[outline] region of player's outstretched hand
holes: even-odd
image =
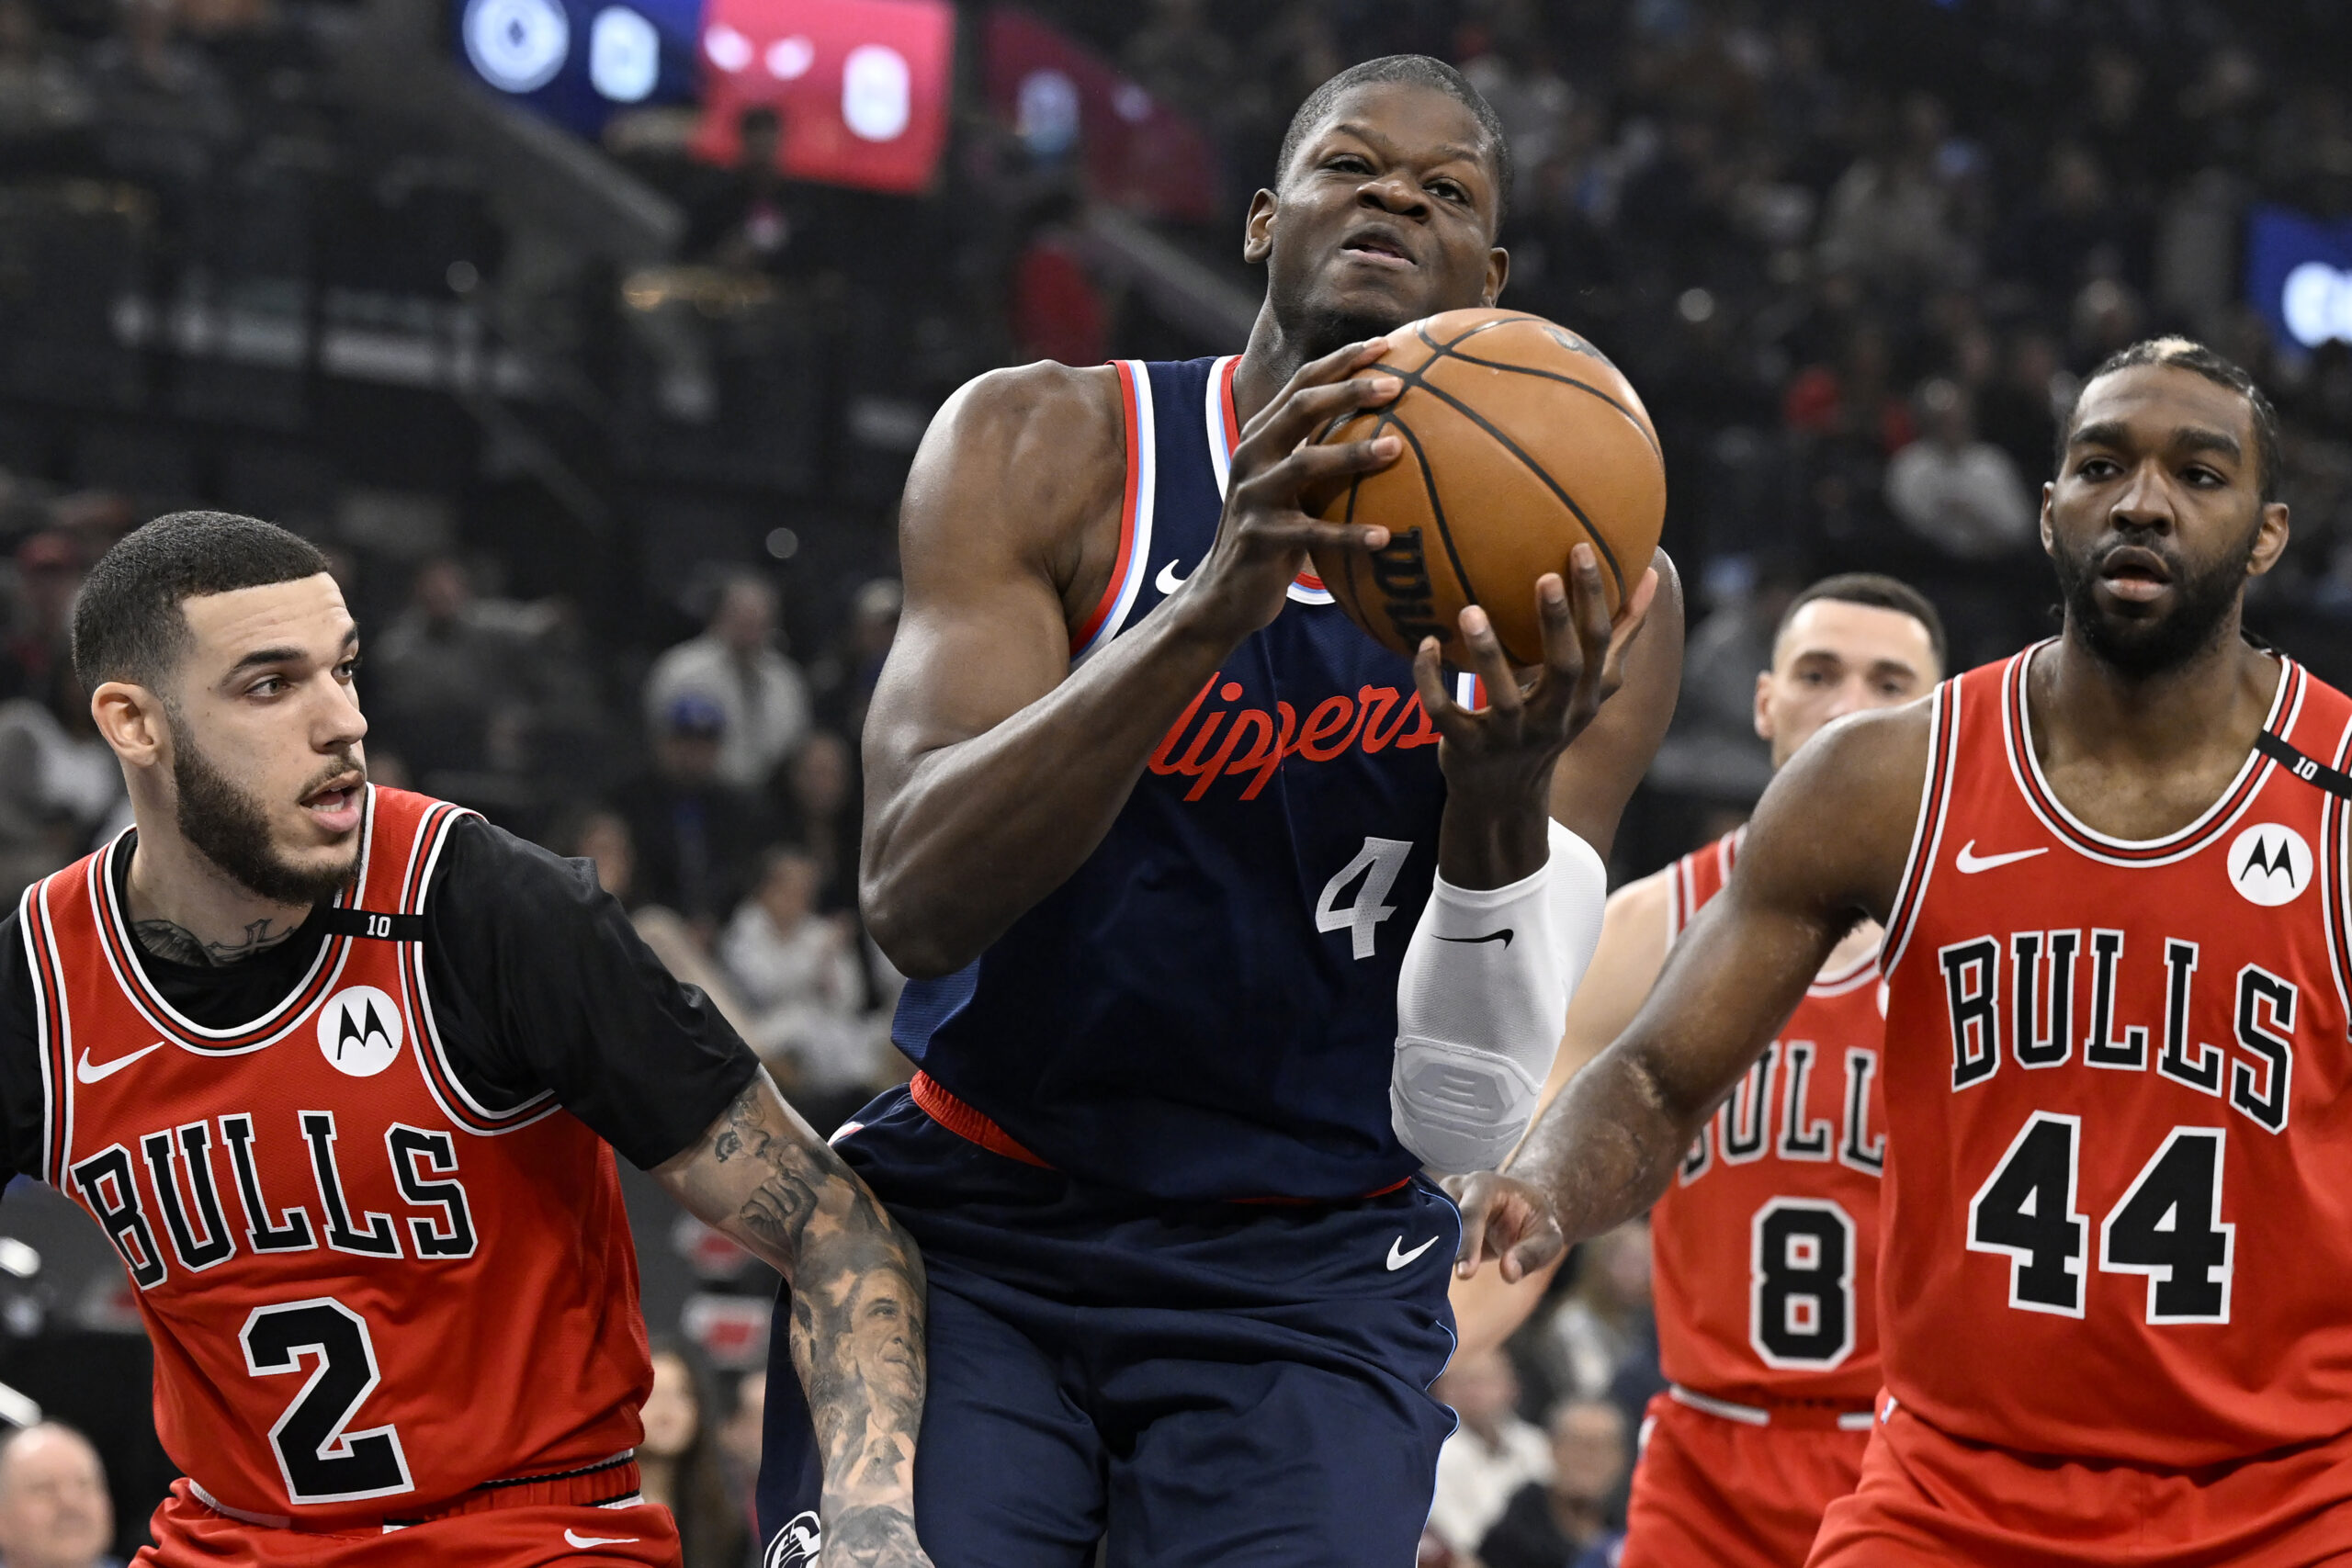
[[[1511,1284],[1561,1258],[1567,1246],[1554,1206],[1543,1189],[1497,1171],[1447,1179],[1445,1184],[1461,1210],[1464,1234],[1455,1266],[1460,1278],[1469,1279],[1490,1258],[1498,1261],[1501,1279]]]
[[[1569,579],[1547,572],[1535,586],[1544,642],[1544,665],[1523,687],[1484,610],[1474,604],[1461,611],[1459,624],[1469,669],[1483,683],[1487,705],[1474,712],[1454,702],[1444,687],[1437,638],[1424,638],[1415,659],[1415,675],[1422,704],[1443,738],[1442,755],[1450,790],[1491,789],[1503,799],[1521,799],[1548,784],[1552,764],[1623,682],[1627,650],[1643,625],[1658,589],[1657,571],[1650,568],[1611,620],[1597,556],[1590,544],[1577,544],[1571,553]]]
[[[1191,612],[1207,615],[1222,636],[1238,640],[1272,622],[1282,609],[1288,588],[1316,547],[1374,551],[1390,542],[1385,527],[1324,522],[1302,509],[1306,493],[1390,465],[1401,452],[1402,441],[1393,434],[1362,441],[1311,444],[1315,434],[1343,415],[1389,402],[1402,390],[1402,381],[1389,374],[1357,375],[1385,351],[1385,340],[1376,339],[1347,346],[1301,367],[1278,395],[1246,425],[1233,456],[1226,503],[1214,547],[1179,595]]]

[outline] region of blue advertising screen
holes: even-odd
[[[597,137],[610,116],[628,108],[694,102],[697,82],[696,50],[703,0],[461,0],[455,10],[461,57],[484,83],[586,137]]]
[[[2352,342],[2352,220],[2324,220],[2281,207],[2267,206],[2255,208],[2248,223],[2245,276],[2249,302],[2267,320],[2281,343],[2310,351],[2331,340]]]

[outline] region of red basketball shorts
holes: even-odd
[[[1643,1450],[1634,1475],[1621,1568],[1803,1568],[1827,1505],[1853,1490],[1871,1432],[1837,1428],[1833,1417],[1803,1426],[1756,1424],[1699,1410],[1668,1394],[1658,1394],[1646,1408]]]
[[[1873,1434],[1857,1490],[1828,1509],[1810,1568],[1946,1568],[1961,1563],[2011,1568],[2300,1568],[2352,1560],[2352,1434],[2233,1464],[2186,1470],[2159,1470],[2030,1455],[1953,1438],[1897,1406]]]
[[[182,1479],[151,1518],[155,1545],[140,1550],[131,1568],[681,1568],[680,1541],[669,1510],[656,1505],[616,1506],[552,1504],[508,1507],[447,1517],[398,1529],[346,1533],[268,1528],[227,1517],[193,1497]]]

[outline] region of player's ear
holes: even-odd
[[[2041,488],[2039,521],[2039,536],[2041,546],[2046,555],[2052,553],[2052,505],[2054,493],[2054,481],[2045,481]]]
[[[1754,698],[1753,728],[1758,737],[1770,744],[1774,738],[1769,701],[1773,673],[1768,670],[1758,672]]]
[[[2290,538],[2289,508],[2285,502],[2271,502],[2262,506],[2256,538],[2249,559],[2248,575],[2255,576],[2265,574],[2273,568],[2282,554]]]
[[[92,718],[102,738],[123,762],[133,767],[153,767],[162,760],[168,728],[160,700],[145,687],[124,682],[106,682],[96,687],[90,696]]]
[[[1272,240],[1272,232],[1279,199],[1272,190],[1261,187],[1253,195],[1245,224],[1243,260],[1252,265],[1265,261],[1271,251]]]
[[[1491,307],[1496,304],[1507,282],[1510,266],[1509,252],[1498,245],[1489,249],[1487,265],[1487,282],[1481,301],[1482,305]]]

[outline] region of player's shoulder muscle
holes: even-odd
[[[1742,897],[1777,897],[1859,908],[1883,920],[1892,903],[1911,844],[1928,768],[1932,698],[1897,707],[1854,714],[1834,721],[1800,749],[1767,788],[1742,844],[1739,871],[1727,890]]]
[[[1114,528],[1126,466],[1117,372],[1107,367],[1079,368],[1041,362],[988,372],[960,388],[935,416],[918,451],[902,502],[900,531],[910,590],[920,592],[926,568],[936,566],[960,580],[981,559],[1043,564],[1065,582],[1080,570],[1089,525],[1107,518]]]

